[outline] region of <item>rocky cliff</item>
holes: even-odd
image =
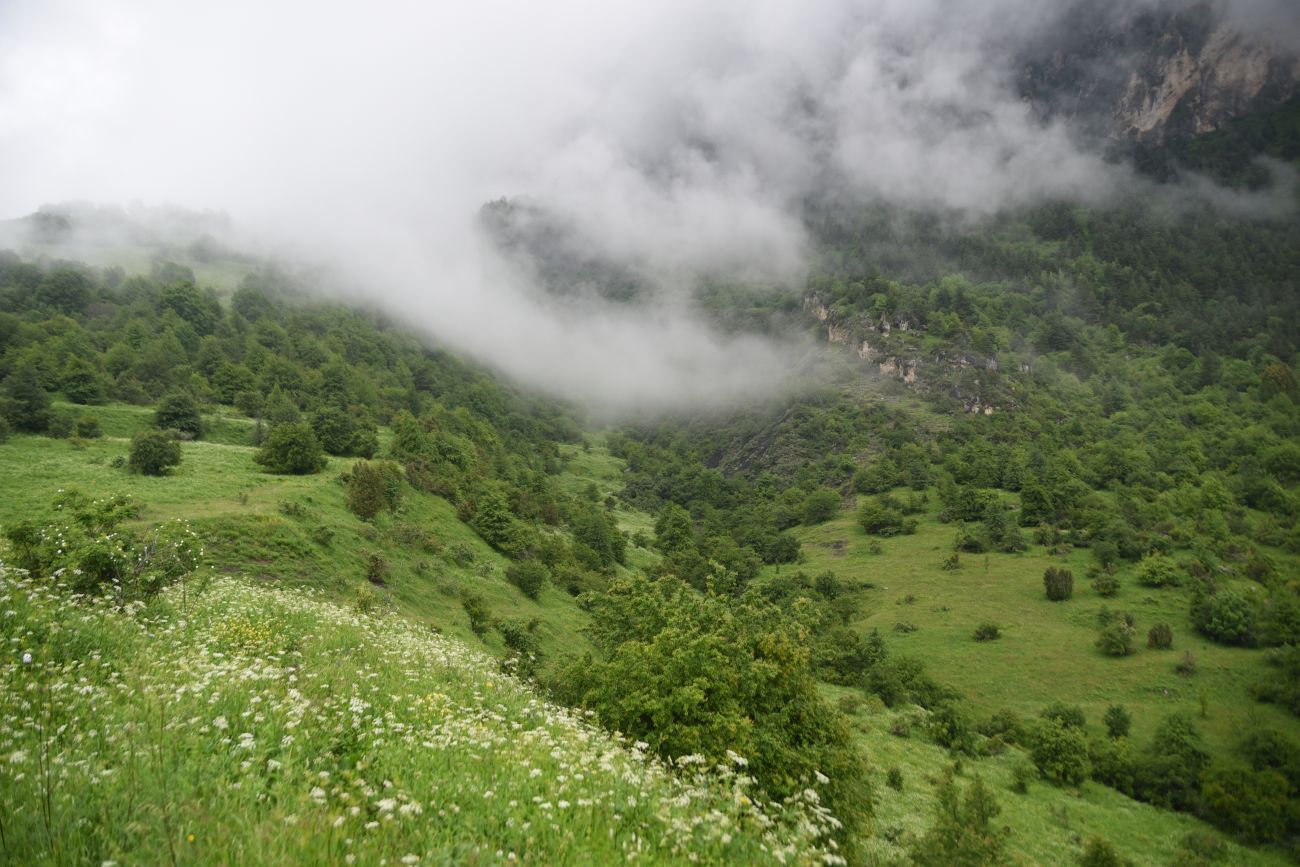
[[[1114,4],[1081,3],[1063,17],[1055,33],[1022,60],[1022,91],[1044,117],[1068,117],[1097,138],[1157,145],[1214,132],[1238,116],[1278,106],[1300,93],[1300,58],[1292,47],[1257,31],[1248,33],[1210,4],[1164,3],[1151,9],[1121,9]]]

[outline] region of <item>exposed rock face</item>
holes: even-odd
[[[828,344],[841,344],[865,363],[874,364],[880,375],[925,390],[941,388],[940,381],[962,383],[950,395],[960,402],[964,411],[975,414],[992,415],[995,407],[989,403],[988,384],[981,385],[981,378],[992,374],[996,380],[1000,366],[996,358],[972,352],[940,351],[922,358],[916,336],[908,331],[924,331],[924,326],[902,317],[892,319],[887,315],[854,318],[837,315],[814,293],[803,298],[803,309],[825,329]],[[1001,408],[1014,409],[1014,402],[1006,402],[1006,394],[998,389],[994,383],[993,391]],[[967,389],[979,389],[984,395],[971,397],[972,391],[962,392]]]
[[[1209,133],[1242,114],[1279,105],[1300,92],[1300,56],[1259,36],[1238,32],[1207,4],[1167,3],[1135,11],[1129,4],[1086,3],[1075,5],[1039,56],[1026,58],[1021,85],[1037,109],[1046,116],[1071,117],[1097,137],[1154,144]]]
[[[1145,140],[1163,140],[1166,135],[1199,135],[1217,130],[1224,122],[1250,111],[1271,84],[1274,95],[1285,99],[1293,95],[1300,68],[1293,59],[1278,58],[1271,47],[1251,40],[1219,25],[1199,47],[1178,39],[1172,34],[1161,41],[1170,53],[1153,61],[1146,69],[1132,71],[1115,111],[1115,127],[1119,134]]]
[[[880,373],[884,375],[897,377],[910,384],[916,383],[917,379],[918,363],[913,360],[906,360],[895,357],[889,357],[878,365]]]
[[[804,298],[803,304],[804,310],[810,313],[820,322],[826,322],[830,317],[830,309],[815,295],[809,295]]]

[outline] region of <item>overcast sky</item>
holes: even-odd
[[[828,178],[857,195],[978,213],[1056,195],[1095,200],[1129,178],[1076,145],[1064,127],[1037,123],[1011,87],[1010,51],[1052,24],[1057,6],[1028,0],[838,0],[615,3],[586,0],[448,2],[263,0],[187,3],[170,0],[0,0],[0,217],[18,216],[50,201],[166,204],[228,211],[240,226],[331,258],[416,326],[532,382],[594,400],[640,406],[723,399],[766,389],[790,368],[790,354],[764,341],[726,341],[695,321],[668,287],[652,313],[603,309],[560,313],[540,305],[474,236],[474,214],[487,199],[520,195],[541,201],[574,222],[595,252],[649,265],[661,276],[711,270],[799,285],[805,244],[794,206]],[[1263,31],[1276,24],[1275,2],[1234,3],[1242,21]]]

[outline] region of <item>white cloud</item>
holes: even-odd
[[[1052,22],[1057,6],[1020,0],[967,4],[944,0],[768,0],[623,4],[581,0],[474,2],[243,0],[198,4],[145,0],[10,0],[0,7],[0,216],[17,216],[53,200],[171,203],[230,212],[241,225],[332,259],[410,322],[531,382],[597,401],[637,405],[719,401],[768,386],[792,365],[789,350],[762,342],[725,340],[693,320],[674,291],[701,270],[798,282],[805,243],[798,215],[804,197],[829,185],[906,204],[983,212],[1048,196],[1099,197],[1126,175],[1077,147],[1063,127],[1036,122],[1010,86],[1012,49]],[[631,262],[665,288],[661,305],[640,310],[547,308],[487,251],[473,230],[478,206],[502,195],[530,195],[568,220],[597,254]]]

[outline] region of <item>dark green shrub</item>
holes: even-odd
[[[482,637],[486,635],[492,624],[492,617],[485,601],[481,595],[470,592],[465,592],[462,597],[462,605],[468,616],[470,629],[475,635]]]
[[[560,565],[553,571],[552,580],[555,585],[563,589],[572,596],[577,596],[589,592],[599,592],[607,586],[605,579],[597,573],[585,570],[576,566]]]
[[[1023,535],[1017,526],[1013,524],[1009,524],[1000,535],[993,540],[994,545],[999,552],[1006,553],[1020,553],[1026,550],[1027,544]]]
[[[841,502],[839,494],[823,487],[809,494],[804,500],[802,512],[803,523],[807,525],[814,525],[822,523],[833,518],[840,508]]]
[[[1147,647],[1155,649],[1172,649],[1172,628],[1167,624],[1162,623],[1154,625],[1149,631],[1148,634]]]
[[[1161,554],[1150,554],[1142,559],[1137,568],[1137,581],[1144,586],[1159,588],[1177,586],[1182,582],[1182,571],[1171,557]]]
[[[1056,702],[1041,710],[1040,715],[1041,719],[1054,720],[1061,723],[1064,727],[1073,729],[1084,730],[1086,723],[1085,715],[1081,707],[1067,705],[1062,702]]]
[[[1023,721],[1014,711],[1005,709],[996,712],[977,726],[977,731],[984,736],[991,738],[997,737],[1009,743],[1018,743],[1024,738],[1024,728]]]
[[[300,422],[280,425],[271,429],[258,452],[254,456],[254,461],[273,473],[302,475],[316,473],[325,467],[327,461],[320,444],[310,426]]]
[[[1272,674],[1256,683],[1251,690],[1252,695],[1259,701],[1275,703],[1287,708],[1294,714],[1300,717],[1300,645],[1289,645],[1268,650],[1265,658],[1268,664],[1277,670],[1277,674]]]
[[[812,661],[820,677],[830,682],[845,685],[860,684],[874,660],[870,649],[856,630],[841,626],[837,626],[823,632],[818,638],[813,649]]]
[[[131,471],[145,475],[160,476],[165,474],[169,468],[180,465],[182,458],[180,445],[170,433],[154,429],[141,431],[134,436],[131,443],[127,464]]]
[[[42,387],[36,368],[29,362],[22,362],[0,383],[0,412],[14,429],[30,432],[43,432],[49,425],[50,394]]]
[[[468,522],[484,541],[500,551],[509,554],[517,548],[520,533],[520,529],[514,516],[510,511],[506,498],[497,490],[487,490],[480,494],[474,502],[474,511]]]
[[[378,451],[379,445],[377,431],[368,425],[358,427],[350,447],[350,453],[363,458],[373,458]]]
[[[1127,737],[1092,741],[1089,747],[1091,778],[1132,798],[1136,793],[1137,759],[1132,745]]]
[[[65,410],[56,410],[50,413],[45,433],[50,437],[58,439],[66,439],[72,436],[75,428],[76,418],[74,414]]]
[[[956,485],[941,491],[944,504],[944,508],[940,515],[940,520],[966,522],[983,520],[991,506],[997,506],[997,497],[993,492],[964,485]]]
[[[1137,763],[1135,770],[1135,795],[1140,799],[1167,809],[1191,810],[1199,799],[1202,774],[1209,762],[1209,756],[1201,747],[1201,736],[1188,718],[1176,714],[1167,717],[1159,724],[1150,744]]]
[[[888,771],[886,777],[886,785],[896,791],[902,791],[904,787],[904,780],[901,770],[897,767],[891,767]]]
[[[396,511],[401,501],[403,473],[399,465],[389,461],[362,461],[354,463],[347,477],[347,504],[349,509],[363,519],[369,520],[383,510]]]
[[[497,623],[497,628],[509,653],[506,668],[519,676],[530,677],[535,674],[541,659],[540,643],[535,632],[539,622],[535,618],[525,623],[521,621],[505,621]]]
[[[164,398],[160,403],[155,414],[155,424],[159,429],[178,431],[195,439],[201,438],[203,430],[199,408],[193,397],[185,393],[173,393]]]
[[[1035,726],[1029,736],[1030,756],[1043,777],[1058,785],[1079,785],[1089,776],[1089,754],[1087,742],[1080,728],[1066,727],[1059,719],[1044,719]]]
[[[996,640],[1001,637],[1000,629],[998,625],[993,623],[983,623],[976,627],[973,637],[975,641],[983,642]]]
[[[1238,645],[1254,645],[1256,636],[1256,627],[1261,607],[1255,595],[1233,589],[1199,596],[1193,604],[1192,618],[1195,625],[1202,633],[1220,643]]]
[[[587,546],[594,555],[594,568],[601,569],[624,563],[626,558],[626,539],[621,534],[617,522],[611,515],[591,509],[584,509],[572,519],[570,529],[575,541]]]
[[[985,553],[988,549],[988,542],[983,534],[971,531],[963,525],[959,527],[954,542],[954,551],[969,553]]]
[[[76,421],[74,427],[74,432],[75,436],[85,439],[97,439],[102,437],[102,431],[98,417],[93,415],[82,415]]]
[[[928,721],[928,732],[930,737],[936,744],[956,752],[972,754],[974,747],[974,729],[967,714],[954,702],[945,702],[934,709]]]
[[[69,401],[78,404],[102,404],[106,397],[105,380],[92,364],[83,359],[74,358],[69,360],[62,377],[61,386],[62,390]]]
[[[1256,844],[1282,842],[1288,837],[1288,824],[1300,825],[1300,818],[1294,816],[1294,809],[1289,797],[1290,787],[1286,777],[1270,768],[1260,771],[1239,767],[1217,767],[1209,770],[1203,777],[1199,801],[1202,814],[1216,825],[1250,843]]]
[[[278,507],[280,513],[289,517],[300,518],[306,518],[310,516],[309,510],[300,502],[292,500],[288,500],[279,502]]]
[[[1113,612],[1103,608],[1099,615],[1100,630],[1095,645],[1103,653],[1109,656],[1127,656],[1136,652],[1136,628],[1133,616],[1126,612]]]
[[[1021,761],[1014,765],[1012,772],[1011,790],[1019,794],[1027,794],[1030,785],[1039,775],[1037,769],[1032,765]]]
[[[589,635],[598,654],[576,659],[556,675],[558,695],[583,695],[605,726],[648,741],[655,753],[669,757],[698,753],[708,765],[725,759],[728,750],[746,756],[756,789],[770,798],[785,799],[812,785],[849,834],[856,834],[870,814],[872,779],[853,739],[849,722],[823,697],[802,650],[804,626],[755,593],[740,597],[702,594],[669,575],[655,580],[636,575],[613,579],[607,592],[591,597]],[[815,779],[814,770],[828,778],[825,782]]]
[[[962,798],[953,776],[950,772],[938,786],[935,810],[935,823],[910,851],[912,863],[926,867],[945,867],[949,865],[991,865],[1004,863],[1007,859],[1004,853],[1007,830],[993,826],[992,821],[1001,811],[992,793],[977,775]]]
[[[461,567],[465,567],[472,564],[476,560],[476,555],[472,546],[465,542],[459,541],[452,546],[449,552],[450,558],[452,562]]]
[[[1086,843],[1078,862],[1081,867],[1124,867],[1133,863],[1129,860],[1121,857],[1113,845],[1108,841],[1099,837],[1092,837]]]
[[[887,537],[902,534],[910,534],[915,532],[918,522],[914,519],[905,519],[901,511],[888,505],[880,499],[874,498],[865,501],[859,509],[858,522],[867,534]]]
[[[530,559],[511,564],[506,570],[506,578],[530,599],[536,600],[550,577],[549,571],[545,565],[539,561]]]
[[[1094,590],[1099,596],[1106,597],[1112,597],[1118,594],[1120,587],[1119,579],[1113,574],[1102,572],[1092,581],[1092,586]]]
[[[328,406],[320,409],[311,415],[311,426],[325,452],[332,455],[343,456],[352,454],[352,447],[357,431],[356,420],[352,414],[337,406]]]
[[[1118,545],[1114,542],[1109,540],[1105,540],[1094,543],[1092,547],[1093,556],[1097,563],[1104,569],[1108,569],[1113,567],[1118,563],[1120,556]]]
[[[1071,598],[1073,590],[1073,575],[1069,570],[1051,566],[1044,571],[1043,580],[1047,598],[1051,601],[1063,601]]]
[[[1107,729],[1108,736],[1113,739],[1127,737],[1131,727],[1131,716],[1125,707],[1117,704],[1109,706],[1103,717],[1103,722]]]
[[[385,557],[378,552],[371,552],[367,555],[366,578],[371,584],[381,587],[386,586],[386,578],[390,571],[390,567]]]
[[[898,467],[887,457],[883,457],[870,467],[857,470],[854,475],[852,482],[855,490],[860,493],[874,494],[887,492],[898,484],[900,479],[900,473]]]

